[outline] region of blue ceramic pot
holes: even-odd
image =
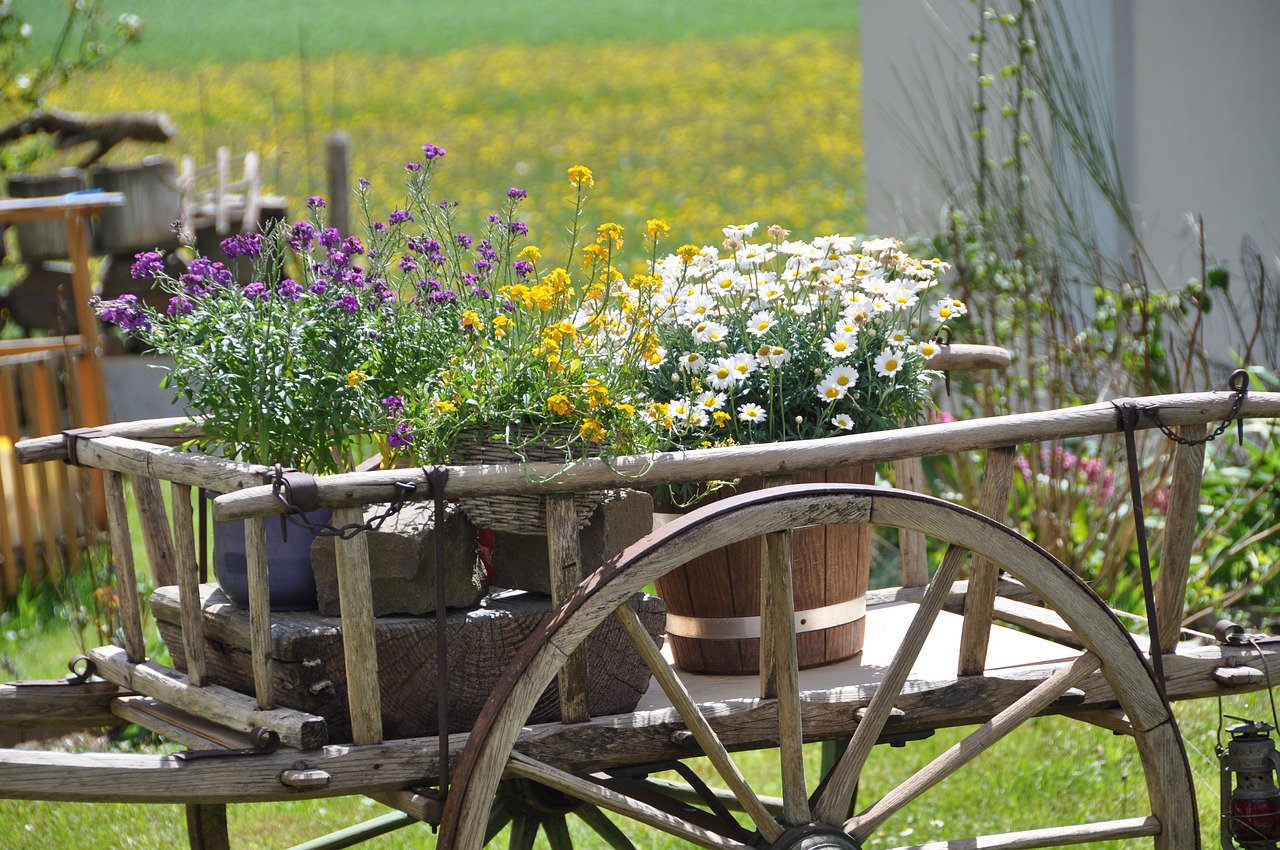
[[[272,611],[314,610],[318,606],[315,580],[311,564],[311,547],[316,535],[307,529],[290,523],[287,527],[287,539],[282,537],[280,520],[272,515],[265,522],[270,604]],[[224,593],[239,607],[249,608],[249,601],[244,523],[240,521],[214,523],[213,535],[215,576]],[[328,523],[332,513],[330,509],[318,509],[305,515],[313,523]]]

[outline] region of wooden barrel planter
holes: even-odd
[[[173,231],[173,223],[181,217],[181,195],[174,161],[160,156],[151,156],[140,162],[94,166],[89,173],[92,187],[108,191],[124,193],[126,200],[125,206],[102,210],[94,244],[98,254],[125,255],[142,251],[177,247],[177,240]]]
[[[61,218],[44,221],[16,224],[18,248],[23,262],[30,263],[66,258],[70,255],[66,235],[66,226]],[[8,193],[15,198],[29,198],[59,196],[84,190],[87,184],[85,172],[78,168],[65,168],[56,172],[40,174],[15,174],[8,178]]]
[[[760,565],[763,546],[762,538],[754,538],[713,551],[686,563],[657,580],[656,587],[668,610],[667,632],[676,666],[694,673],[733,675],[752,674],[759,672],[760,596]],[[872,534],[870,524],[806,527],[793,531],[792,548],[798,655],[800,668],[811,668],[851,658],[862,651],[865,635],[865,596],[869,586]],[[796,483],[812,482],[874,484],[874,465],[857,465],[796,477]],[[745,479],[735,487],[717,491],[711,499],[762,486],[760,480]]]

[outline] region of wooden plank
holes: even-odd
[[[266,467],[232,461],[210,455],[198,454],[114,436],[106,436],[78,440],[77,455],[82,465],[134,475],[143,475],[223,492],[259,485],[268,471]]]
[[[145,549],[148,558],[152,580],[155,586],[169,586],[178,582],[174,544],[160,484],[156,477],[135,475],[131,479]]]
[[[911,587],[923,587],[928,584],[928,571],[926,537],[922,532],[911,530],[899,529],[899,549],[901,561],[901,585]],[[925,485],[922,458],[909,458],[895,461],[895,487],[915,492],[925,492]]]
[[[254,686],[258,707],[265,710],[275,707],[271,671],[271,637],[269,581],[264,519],[260,516],[247,518],[244,522],[247,569],[247,588],[250,617],[250,647]]]
[[[230,850],[231,845],[228,834],[226,804],[186,804],[185,812],[190,850]]]
[[[553,604],[560,604],[577,588],[583,577],[579,537],[573,495],[551,495],[546,498],[546,512],[548,561]],[[583,649],[578,649],[567,659],[558,677],[558,687],[562,719],[566,722],[581,722],[589,719],[587,658]]]
[[[167,740],[185,747],[195,749],[248,749],[254,745],[248,734],[167,705],[151,697],[132,695],[113,700],[111,710],[116,717],[126,722],[135,723],[155,732]]]
[[[33,582],[42,580],[55,556],[58,537],[56,515],[52,510],[52,492],[49,468],[42,467],[35,470],[34,477],[35,503],[27,506],[32,528],[31,536],[23,535],[24,556],[27,578]],[[43,365],[43,360],[24,364],[19,367],[22,413],[25,420],[40,427],[44,391],[36,371]]]
[[[15,481],[26,473],[17,463],[13,454],[10,450],[0,452],[0,505],[4,505],[4,515],[0,517],[0,585],[0,608],[6,599],[15,597],[19,592],[20,575],[16,554],[14,529],[10,520],[17,515],[17,507],[10,504],[8,490],[5,481],[9,476]],[[0,362],[0,435],[11,441],[20,435],[8,430],[9,424],[7,420],[13,416],[12,385],[13,369]]]
[[[215,685],[192,687],[186,676],[152,662],[137,664],[129,661],[125,652],[119,647],[109,646],[93,649],[91,655],[97,672],[103,678],[129,690],[151,697],[166,705],[241,732],[249,732],[258,726],[277,732],[283,745],[300,750],[312,750],[327,743],[327,728],[324,719],[313,715],[287,709],[261,710],[252,697]]]
[[[58,580],[64,571],[78,570],[80,553],[78,512],[74,490],[74,470],[62,465],[47,465],[43,471],[49,482],[51,502],[45,505],[45,558],[54,579]],[[59,357],[34,365],[38,383],[36,421],[40,430],[56,430],[62,427],[63,417],[61,408],[62,384],[58,378],[59,368],[71,366],[67,358]]]
[[[799,441],[747,445],[577,461],[568,467],[553,463],[504,464],[449,467],[449,492],[458,498],[502,494],[567,492],[634,485],[642,479],[645,486],[819,469],[848,464],[890,462],[905,458],[973,451],[1023,443],[1116,433],[1115,408],[1107,402],[1073,408],[919,426],[888,431]],[[317,482],[317,502],[324,506],[377,503],[392,500],[403,482],[416,483],[426,493],[425,473],[419,470],[385,470],[320,477]],[[1232,411],[1233,393],[1218,392],[1152,396],[1138,400],[1140,430],[1155,427],[1149,411],[1158,409],[1161,421],[1171,426],[1218,421]],[[283,511],[268,485],[225,493],[214,501],[214,516],[221,521]],[[1238,412],[1244,418],[1280,417],[1280,393],[1250,392]]]
[[[173,512],[173,536],[174,566],[179,592],[183,648],[190,684],[197,687],[205,684],[207,666],[200,591],[200,580],[196,549],[191,486],[173,482],[171,486],[171,500]]]
[[[1197,530],[1197,520],[1201,494],[1200,490],[1205,451],[1202,441],[1208,431],[1205,425],[1186,425],[1176,429],[1179,437],[1197,444],[1178,444],[1174,454],[1173,474],[1158,573],[1154,587],[1159,634],[1157,644],[1163,653],[1171,651],[1176,647],[1185,610],[1190,561]]]
[[[404,791],[370,793],[366,796],[384,805],[409,815],[420,821],[438,826],[443,815],[443,801],[435,796],[431,796],[409,789]]]
[[[1094,845],[1101,842],[1144,837],[1159,835],[1162,827],[1158,818],[1148,816],[1100,822],[980,836],[959,845],[967,850],[1033,850],[1037,848],[1058,848],[1070,845]],[[899,850],[956,850],[957,844],[953,841],[938,841],[921,844]]]
[[[104,479],[107,512],[119,610],[128,660],[135,663],[145,661],[145,643],[142,627],[137,577],[134,561],[127,507],[123,487],[123,476],[116,472],[108,472]]]
[[[343,646],[348,685],[348,697],[353,739],[356,744],[370,744],[382,742],[383,736],[380,693],[368,548],[365,537],[358,534],[348,539],[335,538],[338,583],[343,635]],[[364,522],[363,509],[357,507],[335,509],[333,519],[334,525],[339,528]]]
[[[962,635],[959,668],[960,675],[978,675],[984,670],[999,572],[998,566],[986,557],[976,556],[972,563],[965,606],[965,627]],[[1002,523],[1006,523],[1013,473],[1014,447],[1000,447],[989,450],[986,455],[979,505],[979,512]]]

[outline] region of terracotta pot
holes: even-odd
[[[710,552],[673,570],[655,584],[668,609],[667,632],[676,665],[690,672],[733,675],[759,672],[760,565],[763,538],[756,537]],[[804,669],[847,659],[861,652],[865,636],[865,597],[869,583],[872,535],[870,524],[817,526],[796,529],[792,536],[793,572],[799,665]],[[796,478],[796,484],[813,482],[874,484],[874,465],[856,465]],[[759,480],[746,479],[735,487],[718,491],[710,498],[719,498],[761,487]]]

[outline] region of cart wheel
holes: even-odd
[[[522,648],[477,721],[454,774],[441,827],[440,846],[468,850],[483,846],[492,802],[504,776],[527,778],[704,847],[861,848],[875,835],[881,847],[889,839],[878,832],[887,819],[914,803],[938,782],[959,772],[973,756],[1001,740],[1099,669],[1127,717],[1141,760],[1150,806],[1150,816],[973,837],[918,846],[1006,848],[1057,847],[1149,835],[1154,850],[1195,850],[1201,846],[1191,777],[1180,734],[1145,661],[1122,624],[1077,576],[1034,544],[1004,526],[967,509],[915,493],[854,485],[800,485],[753,492],[708,505],[647,536],[587,578]],[[810,800],[800,751],[806,738],[794,653],[794,620],[790,604],[789,529],[804,525],[863,522],[924,532],[951,545],[925,593],[911,627],[860,718],[843,755]],[[882,732],[967,552],[982,554],[1026,585],[1066,621],[1086,651],[1004,708],[970,736],[850,818],[848,814],[862,767]],[[617,616],[706,756],[753,825],[754,834],[733,823],[673,813],[620,792],[593,777],[574,775],[514,750],[516,740],[535,703],[570,653],[608,616]],[[722,545],[762,534],[767,536],[766,565],[774,582],[763,630],[771,634],[776,659],[776,731],[757,733],[758,739],[775,741],[780,753],[783,796],[779,806],[769,806],[747,785],[721,740],[625,602],[638,591],[683,562]]]

